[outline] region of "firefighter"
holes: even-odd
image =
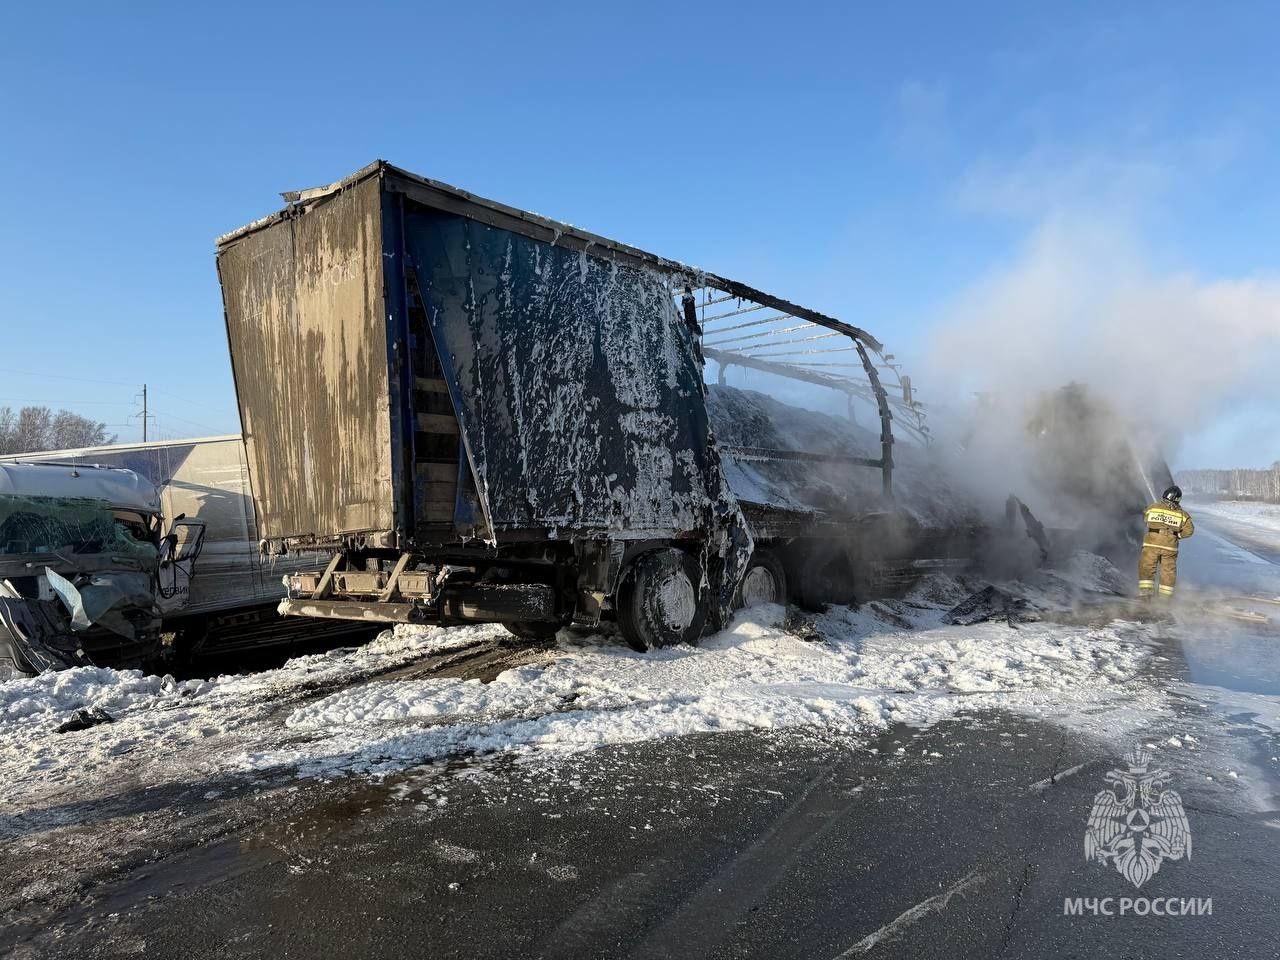
[[[1163,492],[1163,498],[1147,507],[1144,512],[1146,531],[1139,560],[1138,587],[1140,596],[1148,599],[1156,588],[1158,566],[1159,570],[1159,596],[1172,597],[1176,580],[1179,542],[1193,535],[1194,525],[1190,516],[1179,504],[1183,493],[1177,485],[1171,485]]]

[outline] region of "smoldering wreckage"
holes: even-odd
[[[592,629],[609,621],[637,651],[689,642],[726,625],[735,607],[760,603],[851,604],[904,591],[928,571],[953,570],[1009,580],[1087,549],[1128,566],[1136,555],[1142,506],[1170,480],[1160,455],[1078,384],[1045,394],[1033,412],[982,403],[963,435],[935,437],[910,380],[877,338],[864,329],[728,279],[408,173],[381,160],[330,186],[285,194],[286,208],[217,240],[217,260],[243,437],[30,455],[0,467],[0,673],[24,675],[91,662],[148,666],[159,657],[275,642],[293,626],[351,629],[397,623],[501,622],[517,639],[536,643],[565,627]],[[983,457],[983,433],[1005,437],[1012,422],[1029,466],[1021,490],[967,481],[966,460]],[[1032,604],[987,585],[952,610],[951,623],[1035,617]],[[214,454],[222,458],[196,478],[185,465]],[[728,384],[746,370],[769,394]]]

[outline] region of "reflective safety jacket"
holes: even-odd
[[[1144,517],[1147,529],[1144,539],[1144,547],[1153,547],[1163,550],[1176,552],[1180,541],[1194,535],[1194,524],[1189,514],[1179,506],[1160,500],[1145,508]]]

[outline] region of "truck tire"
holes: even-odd
[[[810,612],[821,612],[829,604],[845,605],[854,603],[858,592],[855,588],[855,566],[847,550],[840,544],[821,541],[813,541],[799,547],[793,555],[793,596],[797,605]]]
[[[619,591],[617,613],[618,624],[623,637],[632,648],[640,652],[681,643],[697,643],[706,620],[706,606],[701,571],[697,562],[690,554],[672,547],[644,554],[633,562]]]
[[[788,587],[786,575],[782,562],[771,550],[757,549],[753,553],[746,570],[734,596],[734,609],[740,609],[767,603],[786,605],[788,598]]]

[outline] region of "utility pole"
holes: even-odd
[[[148,398],[148,386],[144,383],[140,394],[142,409],[140,414],[138,413],[133,414],[131,418],[141,417],[142,423],[142,442],[148,442],[148,421],[149,417]],[[139,395],[135,395],[135,401],[138,401]]]

